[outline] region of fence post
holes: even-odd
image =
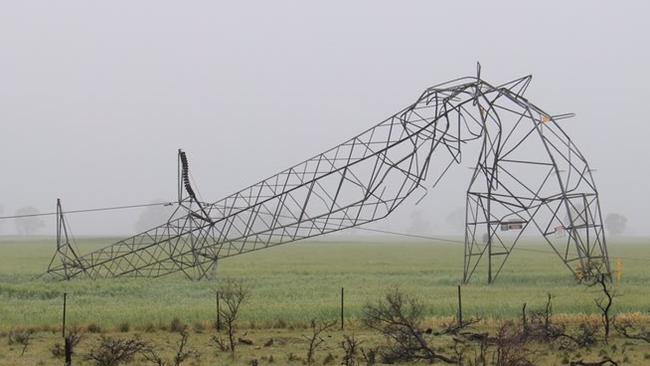
[[[65,337],[67,338],[64,338],[64,344],[65,362],[65,366],[71,366],[72,364],[72,358],[71,360],[72,354],[72,345],[71,340],[69,337]]]
[[[344,328],[344,289],[342,286],[341,291],[341,296],[340,313],[341,329],[343,332]]]
[[[216,329],[218,333],[221,329],[220,312],[220,306],[219,291],[216,291],[216,304],[217,314],[216,319]]]
[[[527,329],[528,329],[527,325],[527,321],[526,310],[527,304],[525,303],[523,303],[522,310],[522,332],[523,330],[524,334],[527,334]]]
[[[461,289],[461,285],[459,285],[457,286],[458,296],[458,314],[459,326],[463,327],[463,323],[462,304]]]
[[[63,302],[62,321],[62,337],[65,338],[66,320],[66,312],[67,298],[67,294],[68,293],[64,292],[63,297]]]
[[[71,340],[66,335],[66,318],[67,298],[67,294],[68,293],[64,292],[63,297],[63,301],[62,324],[62,336],[64,340],[64,346],[65,366],[72,366],[72,347]]]

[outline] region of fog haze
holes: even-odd
[[[59,196],[67,210],[175,199],[176,195],[176,150],[181,147],[188,153],[192,174],[203,200],[211,202],[333,146],[383,120],[414,101],[426,87],[462,76],[475,75],[477,60],[482,64],[482,78],[496,85],[532,73],[533,80],[526,97],[550,114],[574,112],[578,117],[559,122],[587,158],[594,172],[604,214],[615,212],[628,216],[628,235],[648,235],[648,206],[650,107],[648,102],[650,25],[648,27],[649,2],[545,1],[534,5],[518,1],[470,2],[397,1],[259,2],[172,2],[168,1],[108,2],[70,1],[47,2],[16,1],[0,4],[0,164],[2,171],[0,203],[6,216],[27,205],[51,212]],[[410,201],[377,227],[411,231],[414,216],[430,234],[453,232],[445,217],[463,205],[474,157],[468,157],[416,206]],[[121,234],[133,232],[140,210],[71,216],[70,221],[76,234]],[[54,217],[48,218],[40,234],[54,233]],[[15,229],[11,221],[2,226],[5,235]]]

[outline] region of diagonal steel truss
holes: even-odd
[[[530,75],[495,87],[481,79],[479,66],[477,76],[460,78],[426,89],[415,102],[382,122],[339,145],[213,203],[199,202],[190,184],[187,157],[179,150],[179,195],[177,208],[168,222],[99,250],[80,256],[60,255],[61,263],[48,269],[49,273],[66,279],[83,275],[92,278],[131,276],[157,277],[180,271],[192,280],[206,277],[220,259],[366,224],[386,217],[417,190],[427,192],[424,182],[428,175],[437,175],[436,184],[454,163],[461,163],[463,145],[474,141],[482,147],[467,192],[464,271],[463,281],[467,283],[483,262],[487,262],[487,279],[490,283],[497,277],[516,244],[528,232],[539,232],[573,274],[597,261],[610,269],[597,192],[590,169],[584,157],[558,124],[558,120],[569,115],[552,116],[528,101],[523,95],[531,80]],[[435,151],[436,161],[431,160]]]

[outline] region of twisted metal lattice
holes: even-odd
[[[463,145],[475,141],[482,146],[467,193],[465,242],[464,281],[468,282],[484,258],[487,262],[487,281],[492,282],[499,273],[518,240],[527,232],[538,231],[571,272],[576,272],[596,262],[609,265],[597,192],[587,161],[556,121],[568,115],[552,116],[528,101],[523,95],[531,80],[530,75],[496,87],[481,79],[479,66],[478,76],[460,78],[428,88],[415,102],[377,125],[335,147],[211,204],[198,202],[187,177],[188,165],[184,153],[179,152],[179,191],[184,187],[187,197],[179,193],[179,205],[169,221],[159,226],[83,256],[61,256],[61,264],[48,269],[49,273],[65,279],[83,275],[92,278],[128,276],[156,277],[180,271],[191,279],[205,278],[220,259],[366,224],[386,217],[417,189],[426,192],[424,181],[430,173],[437,175],[436,184],[452,165],[461,162]],[[436,161],[450,162],[437,169],[431,159],[435,156]]]

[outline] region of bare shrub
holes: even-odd
[[[598,326],[588,322],[583,322],[578,326],[577,331],[571,334],[567,333],[562,334],[560,341],[560,349],[572,350],[578,348],[590,348],[598,343]]]
[[[584,273],[582,281],[584,283],[589,287],[597,287],[602,294],[597,298],[594,301],[600,312],[604,333],[604,340],[606,344],[609,338],[611,325],[613,321],[613,316],[610,314],[614,298],[616,295],[610,275],[607,271],[603,269],[603,264],[597,263],[589,262],[583,271]]]
[[[225,328],[227,339],[223,339],[219,334],[212,337],[213,342],[223,351],[229,351],[234,355],[237,344],[237,323],[241,305],[250,297],[250,290],[241,279],[225,279],[220,285],[218,291],[219,300],[222,305],[219,310],[220,319]]]
[[[441,361],[448,363],[456,363],[455,359],[437,352],[425,338],[426,333],[422,329],[424,306],[416,299],[406,295],[398,289],[394,289],[386,294],[384,298],[377,303],[364,306],[364,314],[363,321],[365,325],[381,333],[386,339],[386,345],[379,349],[385,363],[425,360],[430,362]]]
[[[20,329],[16,329],[8,332],[8,345],[13,345],[15,344],[21,346],[21,357],[24,355],[33,338],[34,331],[30,329],[26,330]]]
[[[552,295],[548,292],[546,302],[544,308],[538,311],[531,311],[528,318],[528,322],[524,322],[523,329],[524,334],[532,340],[549,342],[547,341],[553,341],[564,336],[565,334],[565,327],[554,323],[552,319],[553,314]]]
[[[553,313],[552,298],[552,294],[547,294],[547,300],[543,309],[538,311],[533,311],[527,314],[524,306],[524,311],[522,317],[522,331],[524,336],[530,341],[547,342],[545,343],[557,341],[560,349],[588,348],[594,345],[598,342],[598,327],[592,323],[584,322],[579,325],[576,332],[568,333],[565,326],[554,323],[552,317]],[[588,278],[595,279],[593,275]]]
[[[370,348],[366,349],[362,347],[361,348],[360,350],[363,357],[364,363],[365,361],[366,366],[372,366],[376,364],[377,360],[378,348]]]
[[[495,336],[490,342],[496,347],[494,355],[494,362],[496,366],[534,366],[534,363],[529,359],[533,353],[527,346],[527,336],[511,322],[507,322],[500,326]]]
[[[247,333],[245,333],[243,337],[239,337],[237,338],[237,342],[241,344],[250,346],[254,344],[253,340],[247,338],[243,338],[245,337]]]
[[[188,347],[189,334],[186,326],[179,331],[180,339],[177,344],[177,350],[175,355],[171,362],[169,362],[162,358],[158,352],[152,347],[146,347],[142,352],[143,358],[157,366],[166,366],[171,365],[176,366],[180,366],[186,361],[193,358],[198,359],[201,354],[197,351]]]
[[[55,343],[51,349],[50,350],[51,353],[53,357],[58,358],[63,358],[65,355],[65,351],[64,346],[61,345],[61,343]]]
[[[615,294],[612,288],[612,283],[609,277],[602,273],[598,273],[592,286],[598,286],[602,292],[601,297],[597,298],[595,302],[601,313],[601,319],[603,326],[605,343],[607,343],[609,338],[610,330],[612,319],[610,312]]]
[[[335,356],[330,353],[328,353],[326,357],[323,360],[323,365],[327,365],[332,364],[335,360]]]
[[[174,366],[180,366],[184,362],[192,358],[197,359],[200,357],[200,353],[193,349],[188,347],[189,334],[186,327],[180,331],[181,338],[178,342],[178,345],[176,354],[174,357]]]
[[[341,347],[344,352],[343,360],[342,361],[342,365],[349,366],[357,366],[359,363],[359,350],[361,342],[353,335],[343,335],[343,340],[341,343]]]
[[[479,318],[472,318],[461,323],[458,321],[454,320],[446,324],[443,324],[442,330],[434,332],[432,329],[428,329],[424,332],[434,336],[453,335],[472,334],[467,332],[468,329],[472,328],[472,326],[480,322],[482,320]]]
[[[586,322],[579,325],[579,331],[575,339],[577,340],[577,344],[582,347],[589,347],[594,345],[598,343],[598,339],[597,335],[598,331],[597,326]]]
[[[74,354],[74,349],[80,342],[82,338],[82,334],[79,328],[75,327],[68,331],[68,333],[64,339],[64,346],[59,343],[55,343],[51,350],[52,355],[57,358],[62,358],[66,356],[66,350],[65,345],[67,344],[69,351],[69,356],[73,356],[71,355]]]
[[[137,337],[129,339],[115,338],[102,336],[99,344],[88,353],[84,358],[95,363],[96,366],[116,366],[127,363],[132,361],[137,354],[142,352],[148,348],[148,345]]]
[[[307,340],[308,344],[308,348],[306,356],[306,361],[307,365],[313,365],[315,361],[315,356],[317,349],[326,341],[322,336],[322,334],[332,328],[337,322],[319,322],[312,320],[310,324],[311,333],[309,336],[303,335],[303,338]]]
[[[642,328],[637,330],[635,324],[630,320],[624,320],[615,322],[614,327],[618,334],[627,339],[640,340],[650,344],[650,332],[646,328]]]
[[[575,361],[570,362],[570,366],[618,366],[618,363],[608,357],[607,357],[602,360],[598,361],[592,361],[590,362],[581,360]]]
[[[457,360],[457,364],[460,366],[466,365],[465,364],[467,357],[466,355],[472,348],[471,344],[462,339],[458,338],[454,338],[453,341],[454,341],[452,349],[455,355],[455,359]]]

